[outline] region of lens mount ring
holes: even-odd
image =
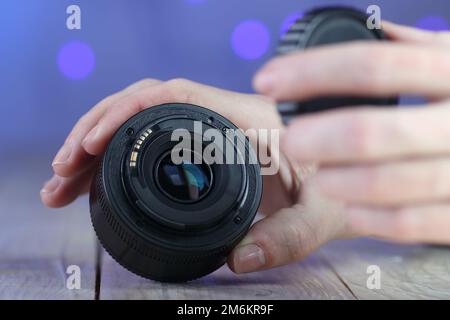
[[[175,144],[168,140],[168,132],[174,128],[193,129],[193,122],[200,121],[207,128],[212,128],[224,134],[233,128],[236,133],[236,139],[245,142],[245,151],[252,155],[248,158],[257,158],[247,139],[236,126],[220,115],[208,109],[192,105],[175,103],[148,108],[128,120],[115,134],[106,151],[91,188],[91,217],[98,237],[109,253],[120,263],[137,274],[161,281],[183,281],[197,278],[214,270],[224,263],[229,252],[243,237],[253,221],[260,202],[262,191],[262,180],[258,163],[223,164],[211,164],[212,184],[206,194],[197,201],[183,203],[166,196],[158,186],[154,173],[162,156]],[[195,176],[196,172],[193,166],[186,169],[194,186],[200,187],[202,175]],[[144,133],[148,133],[143,140]]]

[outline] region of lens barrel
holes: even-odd
[[[96,233],[104,248],[116,261],[129,270],[144,277],[160,281],[175,282],[192,280],[212,272],[224,264],[230,251],[243,237],[254,219],[261,199],[262,183],[259,163],[255,162],[256,156],[248,140],[236,126],[220,115],[208,109],[188,104],[173,103],[148,108],[128,120],[115,134],[107,148],[91,186],[90,200],[91,218]],[[184,155],[180,163],[173,160],[174,149]],[[215,156],[215,162],[205,161],[206,151]],[[230,153],[235,161],[228,161]],[[184,144],[179,148],[181,139]]]
[[[367,26],[368,15],[361,11],[353,8],[340,6],[332,6],[315,9],[308,12],[293,24],[282,38],[277,51],[278,55],[283,55],[302,50],[306,50],[317,47],[351,41],[384,41],[388,40],[382,29],[369,29]],[[352,96],[334,96],[330,97],[322,97],[306,101],[287,101],[283,102],[278,105],[278,110],[282,117],[284,122],[288,123],[292,118],[302,114],[318,112],[341,107],[360,106],[374,105],[379,106],[390,106],[398,104],[398,97],[374,97]]]

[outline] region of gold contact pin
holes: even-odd
[[[135,162],[137,161],[138,153],[139,152],[132,152],[131,157],[131,161]]]

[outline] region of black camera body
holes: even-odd
[[[103,246],[117,262],[136,274],[155,280],[173,282],[192,280],[210,273],[224,264],[230,251],[243,237],[254,219],[261,199],[262,183],[259,164],[251,162],[256,156],[248,140],[240,130],[228,120],[213,111],[198,106],[173,103],[148,108],[131,118],[117,131],[108,147],[92,184],[90,198],[92,223]],[[212,143],[224,161],[220,163],[205,163],[197,150],[187,148],[178,150],[189,154],[188,159],[176,164],[171,160],[172,150],[176,150],[179,141],[173,141],[173,133],[177,131],[185,135],[189,132],[192,145],[201,146],[200,150],[211,150]],[[217,140],[207,141],[201,135],[211,129],[221,134],[227,143],[220,145]],[[235,163],[227,163],[225,157],[226,152],[235,156]],[[194,127],[199,124],[203,125],[201,134]],[[234,140],[231,144],[229,134],[232,130]]]

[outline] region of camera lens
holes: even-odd
[[[156,280],[172,282],[192,280],[212,272],[224,264],[230,251],[243,237],[251,225],[259,206],[262,190],[262,180],[256,155],[248,140],[238,128],[227,119],[209,109],[187,104],[172,103],[148,108],[131,118],[116,132],[108,146],[92,183],[90,195],[91,219],[98,238],[108,253],[125,268],[141,276]]]
[[[210,189],[212,182],[212,172],[210,166],[201,161],[201,155],[194,155],[195,161],[183,161],[179,164],[174,164],[172,160],[171,153],[167,153],[162,156],[156,167],[156,181],[163,192],[169,197],[181,202],[194,202],[204,197]],[[194,163],[196,162],[200,162],[199,164]]]
[[[388,40],[382,29],[368,29],[367,24],[368,16],[365,12],[345,6],[332,6],[312,10],[306,13],[291,26],[281,40],[277,51],[279,55],[289,54],[295,51],[307,50],[321,46],[353,41],[384,41]],[[284,101],[278,105],[278,110],[282,117],[284,122],[287,123],[293,118],[302,114],[320,112],[341,107],[348,107],[372,105],[385,107],[398,104],[398,97],[377,97],[355,96],[326,96],[304,101]]]

